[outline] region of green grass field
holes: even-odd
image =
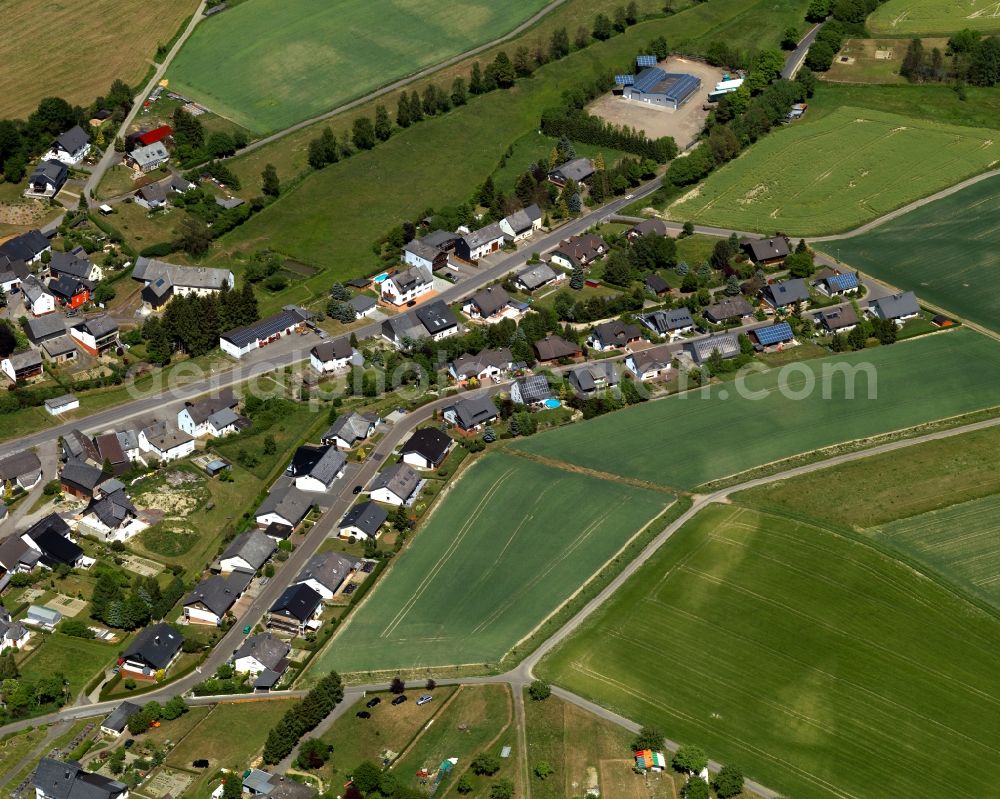
[[[55,633],[45,635],[35,631],[33,645],[40,639],[41,643],[18,664],[20,672],[26,676],[37,675],[50,675],[54,673],[61,672],[69,682],[70,695],[74,701],[76,696],[92,678],[105,668],[112,666],[119,652],[122,647]]]
[[[497,168],[493,175],[495,186],[508,194],[513,191],[518,177],[533,166],[541,159],[547,160],[559,139],[543,135],[537,130],[525,135],[512,144],[513,154],[509,156],[505,165]],[[629,154],[620,151],[587,144],[575,144],[574,147],[578,157],[595,158],[599,153],[604,156],[606,165],[610,167]]]
[[[1000,176],[978,182],[949,196],[923,206],[857,237],[834,240],[816,244],[818,248],[841,259],[854,267],[896,285],[915,290],[922,298],[964,318],[1000,331],[1000,223],[995,212],[1000,199]]]
[[[968,592],[1000,609],[1000,495],[993,495],[884,525],[871,531],[875,539],[896,549],[939,572]]]
[[[775,131],[739,157],[708,177],[705,182],[669,207],[671,218],[746,230],[773,231],[777,229],[793,235],[818,235],[845,231],[988,168],[1000,155],[1000,135],[996,130],[967,128],[876,111],[847,107]]]
[[[292,13],[283,0],[252,0],[200,24],[168,70],[171,88],[191,95],[214,111],[258,133],[276,130],[324,112],[365,93],[493,39],[516,27],[546,5],[545,0],[511,0],[502,6],[482,0],[411,2],[404,0],[344,0],[333,5],[325,0],[300,0]]]
[[[380,582],[317,661],[315,671],[353,672],[463,664],[493,664],[552,611],[672,500],[669,495],[544,466],[514,455],[494,453],[469,468]]]
[[[890,0],[876,8],[865,24],[876,35],[883,34],[900,36],[916,34],[932,34],[949,35],[961,29],[970,28],[984,33],[1000,31],[1000,4],[993,0],[967,0],[961,3],[949,2],[945,0]]]
[[[658,724],[673,739],[702,746],[716,760],[739,763],[749,776],[797,799],[904,796],[910,799],[987,796],[995,790],[1000,758],[997,681],[1000,665],[1000,623],[873,549],[818,527],[731,506],[714,506],[684,526],[601,610],[540,665],[541,676],[640,722]],[[929,751],[941,762],[961,762],[964,768],[935,773],[926,763]]]
[[[740,396],[732,382],[652,402],[528,438],[514,445],[517,449],[549,459],[572,462],[584,467],[687,489],[767,463],[823,447],[896,430],[997,405],[1000,380],[1000,345],[986,337],[964,329],[861,352],[798,363],[745,378],[746,392],[770,392],[758,401]],[[874,368],[878,398],[868,399],[868,384],[863,376],[855,380],[855,400],[847,399],[843,376],[829,379],[829,400],[823,397],[824,374],[836,375],[841,369],[868,363]],[[801,400],[791,398],[812,380],[817,387]],[[919,379],[915,379],[915,364],[919,364]]]

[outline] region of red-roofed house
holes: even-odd
[[[136,138],[146,146],[161,141],[172,134],[172,128],[169,126],[161,126],[141,134]]]

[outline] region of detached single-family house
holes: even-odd
[[[70,326],[70,335],[84,351],[95,357],[100,355],[109,349],[119,346],[119,329],[117,323],[109,316],[105,315],[76,322]]]
[[[444,409],[443,416],[446,421],[457,426],[464,431],[468,432],[479,430],[482,426],[490,423],[498,418],[499,413],[491,398],[487,396],[473,398],[463,398],[456,401],[454,405]]]
[[[240,417],[234,412],[239,402],[231,390],[227,390],[214,397],[208,397],[195,402],[186,402],[184,408],[178,412],[177,425],[181,431],[196,438],[207,437],[217,437],[235,431],[239,425]]]
[[[707,361],[716,351],[725,359],[737,357],[741,352],[738,334],[731,332],[724,332],[690,342],[688,346],[696,363],[701,364]]]
[[[851,305],[822,309],[815,314],[815,322],[828,333],[846,333],[856,327],[859,321],[857,314]]]
[[[102,721],[100,730],[103,734],[114,737],[120,737],[126,728],[130,717],[143,709],[140,705],[127,701],[123,701]]]
[[[102,268],[91,261],[82,248],[77,248],[70,252],[53,251],[48,266],[49,272],[52,277],[68,276],[84,281],[97,282],[103,279],[104,275]]]
[[[64,186],[68,178],[68,170],[66,165],[55,159],[43,161],[37,165],[29,176],[27,186],[23,193],[24,196],[30,198],[51,199],[58,195]]]
[[[753,314],[753,309],[749,302],[743,297],[728,297],[716,303],[711,304],[705,307],[703,314],[708,321],[714,324],[721,324],[740,320]]]
[[[403,260],[409,266],[431,271],[446,265],[448,257],[446,252],[419,239],[413,239],[403,247]]]
[[[169,159],[169,152],[162,141],[158,141],[151,144],[136,147],[126,156],[126,161],[136,172],[147,173],[166,163]]]
[[[50,145],[49,150],[42,155],[42,160],[55,160],[69,166],[77,165],[84,159],[91,149],[90,138],[81,126],[77,125],[55,138]]]
[[[33,316],[37,317],[54,312],[56,305],[55,297],[34,275],[30,275],[23,279],[21,283],[23,303]]]
[[[66,275],[62,275],[57,278],[50,280],[48,286],[49,292],[53,295],[60,306],[75,309],[79,308],[90,300],[90,285],[80,279]]]
[[[189,267],[177,265],[151,258],[139,257],[132,273],[133,279],[143,282],[144,290],[158,283],[157,295],[166,294],[168,299],[171,295],[184,296],[190,295],[203,296],[220,293],[225,288],[233,289],[235,281],[232,271],[227,269],[200,267]]]
[[[13,261],[0,254],[0,288],[8,297],[19,292],[21,287],[21,281],[28,276],[29,272],[27,266],[24,262],[19,260]]]
[[[44,757],[39,762],[33,777],[36,799],[128,799],[129,794],[128,786],[121,782],[86,770],[76,761],[62,761]]]
[[[22,541],[39,553],[39,562],[45,567],[53,569],[61,565],[75,567],[83,564],[84,552],[72,539],[70,528],[62,518],[53,512],[30,527],[21,536]]]
[[[429,268],[417,266],[401,271],[387,277],[380,285],[380,295],[383,301],[399,306],[405,305],[432,291],[433,287],[433,277]]]
[[[509,373],[512,367],[512,354],[508,348],[495,350],[485,349],[474,355],[467,353],[461,355],[449,364],[449,373],[452,378],[463,383],[471,379],[482,381],[486,379],[497,380]]]
[[[405,505],[412,501],[418,492],[421,480],[416,471],[406,463],[395,463],[377,474],[371,483],[368,492],[371,499],[378,502],[396,506]]]
[[[267,626],[287,635],[300,636],[308,629],[316,629],[320,626],[319,617],[322,610],[322,597],[316,590],[305,584],[295,584],[288,586],[278,599],[270,608],[267,615]]]
[[[377,538],[380,529],[389,516],[385,509],[373,502],[367,501],[352,507],[339,522],[339,535],[344,538],[373,539]]]
[[[857,274],[852,272],[844,273],[837,273],[832,270],[821,275],[813,282],[813,286],[822,293],[832,297],[856,293],[861,287]]]
[[[885,320],[890,320],[900,324],[919,315],[920,308],[916,297],[912,290],[873,300],[869,304],[869,310],[875,317]]]
[[[647,290],[652,294],[659,297],[665,294],[669,293],[671,287],[664,278],[654,272],[647,275],[644,280],[644,284]]]
[[[39,229],[34,229],[16,236],[0,244],[0,262],[6,261],[8,265],[17,262],[22,262],[27,265],[40,262],[44,253],[51,250],[51,241]]]
[[[518,210],[499,221],[499,225],[506,238],[516,243],[528,238],[537,230],[541,229],[542,223],[542,213],[537,204],[531,204],[525,208]]]
[[[434,341],[438,341],[462,331],[450,308],[442,300],[435,300],[416,309],[413,313],[426,332],[425,335]]]
[[[183,616],[187,623],[221,625],[223,620],[243,594],[253,578],[253,574],[237,570],[225,575],[213,575],[201,581],[183,600]]]
[[[453,443],[452,439],[444,433],[434,427],[427,427],[416,430],[404,444],[401,449],[402,461],[416,468],[427,470],[437,468],[444,460]]]
[[[330,490],[334,482],[343,475],[346,465],[346,458],[337,447],[330,445],[317,446],[305,445],[300,446],[293,457],[289,470],[290,475],[294,478],[294,486],[302,491],[315,492],[326,492]]]
[[[31,572],[38,564],[41,556],[39,551],[14,534],[0,541],[0,590],[6,587],[13,574]]]
[[[5,608],[0,608],[0,653],[12,649],[19,649],[25,645],[32,634],[21,621],[13,621],[9,612]]]
[[[789,323],[785,321],[757,328],[750,332],[751,339],[759,350],[768,351],[781,348],[785,345],[794,341],[794,333]]]
[[[661,236],[666,236],[668,231],[665,222],[659,219],[650,218],[639,222],[625,233],[626,237],[631,241],[650,235]]]
[[[464,234],[455,241],[455,254],[466,261],[475,262],[488,255],[501,249],[504,242],[505,235],[500,223],[492,223],[478,230]]]
[[[639,326],[625,323],[619,320],[613,320],[593,327],[588,342],[590,346],[599,351],[607,351],[626,347],[642,339]]]
[[[575,359],[582,356],[582,350],[580,346],[557,335],[551,334],[533,344],[539,362],[545,363],[564,359]]]
[[[324,445],[334,445],[340,449],[348,450],[369,438],[375,431],[380,419],[376,414],[360,414],[355,411],[338,417],[322,436],[321,440]]]
[[[150,211],[168,207],[168,202],[167,193],[165,187],[158,183],[153,183],[143,186],[135,192],[134,199],[136,204]]]
[[[809,293],[808,288],[804,280],[799,278],[794,278],[769,284],[762,290],[762,299],[775,310],[782,310],[798,304],[805,308],[809,302]]]
[[[27,491],[39,483],[42,477],[42,464],[34,450],[26,449],[0,459],[0,489],[7,487],[11,489],[19,487]]]
[[[263,566],[276,550],[277,546],[273,539],[259,530],[252,530],[240,534],[234,538],[220,556],[219,569],[224,575],[237,571],[253,575]]]
[[[355,318],[359,319],[370,316],[377,310],[377,304],[374,298],[364,294],[358,294],[351,298],[347,303],[355,312]]]
[[[274,523],[287,527],[293,530],[298,527],[314,504],[314,499],[307,493],[300,490],[290,483],[286,486],[273,488],[257,510],[255,519],[259,527],[265,528]]]
[[[673,338],[694,331],[695,324],[687,307],[655,311],[640,317],[641,321],[651,330],[658,335]]]
[[[471,296],[462,306],[463,312],[471,319],[487,322],[493,322],[498,321],[504,317],[510,308],[510,295],[502,286],[494,285],[482,289]]]
[[[140,431],[138,439],[139,446],[141,451],[152,455],[165,462],[185,457],[195,451],[195,439],[187,433],[168,427],[165,421],[158,421]]]
[[[356,568],[356,561],[346,557],[336,552],[329,552],[314,555],[308,560],[305,566],[295,579],[295,584],[303,584],[308,586],[318,593],[324,600],[329,600],[334,596],[341,585]]]
[[[259,633],[247,638],[234,655],[234,670],[238,673],[246,673],[256,677],[266,670],[270,670],[279,674],[283,673],[289,664],[287,658],[291,648],[288,643],[270,633]]]
[[[791,251],[789,241],[786,237],[777,236],[772,238],[754,239],[744,239],[740,241],[740,247],[756,266],[774,266],[782,264]]]
[[[105,493],[98,499],[93,499],[81,517],[79,523],[79,532],[92,535],[106,542],[119,541],[126,541],[149,525],[138,519],[138,512],[123,488]]]
[[[246,326],[227,331],[220,336],[220,348],[227,354],[238,359],[283,337],[291,334],[301,327],[310,317],[309,313],[296,307],[289,307],[271,316]]]
[[[602,257],[607,253],[608,247],[605,241],[599,236],[590,234],[579,236],[574,236],[561,242],[558,246],[550,255],[549,262],[571,269],[578,266],[586,267]]]
[[[190,181],[178,174],[173,174],[167,184],[168,188],[174,193],[183,194],[197,187],[196,184]]]
[[[548,180],[562,188],[570,180],[580,183],[586,180],[594,174],[595,168],[592,160],[585,158],[576,158],[565,163],[548,172]]]
[[[549,284],[565,279],[565,273],[554,270],[546,263],[540,263],[529,267],[516,275],[515,280],[515,285],[525,292],[532,292]]]
[[[0,362],[0,369],[12,382],[29,381],[43,377],[43,367],[41,355],[37,350],[30,349],[19,353],[13,353]]]
[[[579,394],[589,396],[601,391],[617,386],[619,382],[618,374],[613,363],[609,361],[599,361],[582,365],[572,370],[569,374],[568,380]]]
[[[553,397],[546,377],[541,375],[532,375],[516,379],[511,387],[510,396],[514,403],[528,406],[541,404]]]
[[[310,352],[310,364],[313,370],[321,374],[326,374],[344,371],[351,365],[355,355],[355,350],[351,345],[348,337],[341,337],[322,342],[314,346]]]
[[[182,640],[181,634],[166,622],[160,623],[147,627],[138,634],[120,658],[121,672],[123,676],[144,680],[155,680],[157,672],[167,670],[181,652]]]

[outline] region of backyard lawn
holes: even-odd
[[[963,127],[867,109],[843,107],[818,117],[806,117],[803,121],[774,132],[709,177],[667,209],[671,218],[744,230],[773,231],[777,229],[795,236],[843,232],[986,169],[1000,157],[1000,138],[996,129]]]
[[[805,452],[995,406],[1000,385],[1000,344],[966,328],[860,352],[810,360],[748,376],[742,384],[731,382],[648,403],[519,441],[513,446],[528,453],[633,478],[688,488]],[[920,364],[920,379],[914,379],[915,364]],[[852,368],[857,370],[852,381],[845,376]],[[848,386],[853,385],[854,395],[851,399]]]
[[[701,746],[714,760],[739,763],[748,776],[797,799],[841,799],[847,796],[906,796],[912,799],[989,795],[1000,767],[1000,730],[994,722],[1000,710],[996,676],[1000,671],[1000,624],[994,616],[979,612],[952,593],[877,551],[818,526],[731,506],[712,506],[690,521],[602,607],[536,670],[541,676],[644,724],[656,723],[673,739]],[[966,766],[945,775],[927,772],[926,752],[945,762],[959,759]]]
[[[992,177],[967,187],[949,196],[923,206],[858,236],[817,243],[816,247],[856,268],[895,285],[916,291],[918,296],[961,317],[1000,331],[1000,224],[995,213],[1000,199],[1000,177]]]
[[[376,671],[467,664],[482,666],[495,662],[564,601],[637,532],[673,501],[671,495],[555,469],[510,454],[491,453],[467,469],[404,551],[394,559],[389,574],[382,579],[314,662],[313,673]]]
[[[100,672],[113,665],[122,646],[121,644],[109,644],[64,635],[60,633],[43,634],[35,631],[32,643],[42,642],[19,663],[19,670],[26,676],[62,673],[68,681],[71,699],[75,700],[78,693]]]

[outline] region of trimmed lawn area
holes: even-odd
[[[509,195],[514,189],[518,177],[531,168],[540,160],[548,161],[551,152],[558,142],[558,138],[548,137],[536,130],[526,134],[512,144],[513,152],[506,160],[506,164],[496,169],[492,176],[496,187]],[[610,167],[629,154],[621,151],[573,142],[577,157],[595,158],[599,154],[603,155],[606,166]]]
[[[246,452],[252,459],[248,471],[262,480],[266,480],[280,466],[287,465],[295,448],[312,433],[316,433],[318,428],[326,424],[326,413],[310,408],[308,404],[282,400],[280,405],[272,411],[263,411],[255,416],[253,426],[245,433],[226,439],[213,448],[216,453],[236,464],[240,452]],[[263,451],[269,436],[274,438],[276,453],[269,455]]]
[[[560,699],[554,695],[543,701],[532,701],[525,690],[525,708],[529,769],[533,769],[539,762],[547,762],[554,770],[546,780],[539,780],[532,771],[532,799],[561,799],[582,794],[582,790],[596,775],[601,794],[619,799],[675,799],[684,781],[670,772],[645,776],[634,774],[631,744],[635,736],[627,730]]]
[[[885,347],[811,360],[751,375],[741,382],[729,382],[634,407],[518,441],[513,447],[531,454],[660,484],[689,488],[794,455],[997,405],[1000,382],[1000,344],[971,330],[961,329],[944,334],[922,337]],[[844,387],[853,384],[854,399]],[[845,375],[856,369],[850,383]]]
[[[215,111],[258,133],[280,129],[333,108],[349,100],[504,34],[545,6],[545,0],[511,0],[502,6],[482,0],[464,0],[460,3],[437,0],[417,4],[386,0],[348,0],[332,5],[324,0],[301,0],[291,16],[284,0],[253,0],[199,24],[168,70],[171,88],[193,97]],[[228,47],[228,58],[218,59],[219,47]]]
[[[943,0],[889,0],[878,7],[865,23],[873,33],[900,36],[916,34],[935,34],[946,36],[962,29],[969,28],[984,33],[1000,31],[1000,8],[995,0],[968,0],[962,3],[950,3]]]
[[[1000,177],[993,177],[979,182],[881,225],[862,235],[819,243],[814,246],[858,269],[896,285],[916,291],[919,297],[961,317],[1000,331],[1000,224],[997,220],[996,209],[1000,200]]]
[[[209,759],[209,765],[191,785],[189,795],[198,797],[208,795],[207,786],[212,782],[220,767],[231,769],[240,773],[257,757],[271,728],[297,700],[274,700],[237,704],[218,704],[170,751],[165,762],[169,766],[190,771],[192,760]]]
[[[942,795],[941,779],[927,778],[926,753],[965,764],[947,777],[949,795],[979,796],[992,792],[1000,762],[996,676],[1000,671],[1000,622],[876,550],[818,526],[731,506],[712,506],[683,527],[613,598],[540,665],[541,676],[642,723],[657,723],[673,739],[702,746],[716,760],[739,763],[750,777],[799,799],[872,795],[872,785],[878,795],[934,799]]]
[[[779,512],[823,519],[859,530],[949,507],[955,503],[962,503],[1000,493],[1000,470],[996,470],[996,454],[1000,447],[1000,427],[992,427],[909,447],[900,452],[890,452],[835,466],[736,494],[741,503]]]
[[[407,548],[394,559],[388,578],[381,580],[313,664],[313,673],[375,671],[466,664],[493,664],[563,602],[638,531],[672,502],[669,495],[553,468],[506,453],[490,453],[467,469]]]
[[[158,6],[155,14],[149,14],[149,5],[141,0],[90,0],[86,3],[55,3],[45,6],[42,14],[37,0],[7,0],[3,5],[5,28],[19,33],[0,44],[0,60],[4,65],[0,78],[0,118],[26,118],[42,98],[56,96],[86,107],[98,96],[105,94],[115,79],[121,79],[137,90],[139,81],[143,78],[159,44],[168,43],[198,6],[197,0],[173,0]],[[24,46],[28,42],[56,42],[56,46]],[[138,18],[144,18],[143,24],[135,24]]]
[[[818,74],[821,80],[837,82],[866,84],[904,84],[908,81],[898,73],[911,39],[906,38],[886,39],[852,39],[846,40],[839,54],[854,59],[849,63],[843,63],[838,56],[827,72]],[[926,52],[930,53],[935,47],[944,52],[947,46],[947,38],[926,38],[921,41]],[[891,53],[891,57],[886,58],[885,53]]]
[[[71,701],[75,700],[76,696],[99,672],[113,664],[124,644],[109,644],[64,635],[57,632],[46,634],[35,631],[33,645],[41,638],[41,643],[17,665],[24,676],[45,675],[61,672],[69,682]]]
[[[957,127],[925,119],[846,106],[773,132],[668,208],[671,218],[749,230],[770,231],[778,229],[795,236],[834,233],[847,230],[986,169],[1000,157],[1000,141],[997,130]]]

